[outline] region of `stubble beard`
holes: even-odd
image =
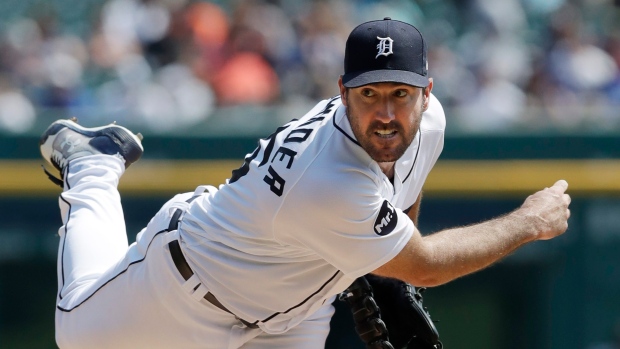
[[[405,131],[401,123],[393,120],[386,124],[376,121],[372,122],[366,130],[362,130],[354,111],[349,106],[346,111],[352,130],[361,147],[366,151],[373,160],[379,163],[389,163],[394,162],[404,155],[419,129],[421,120],[421,115],[416,115],[408,132]],[[376,138],[375,131],[382,129],[396,129],[396,137],[400,140],[395,147],[389,148],[382,147],[372,141]],[[418,113],[416,110],[414,113]]]

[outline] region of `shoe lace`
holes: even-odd
[[[56,154],[52,154],[50,161],[51,161],[52,165],[60,171],[61,178],[65,178],[64,177],[65,162],[61,155]],[[62,188],[64,188],[64,181],[56,177],[52,174],[41,164],[43,170],[48,177],[51,182],[57,185]]]
[[[61,172],[61,176],[63,174],[66,163],[66,160],[62,158],[62,155],[60,155],[57,153],[53,153],[51,156],[51,163]]]
[[[53,183],[57,185],[62,188],[64,188],[64,181],[58,178],[53,175],[42,165],[41,166],[45,174],[47,175],[49,180]]]

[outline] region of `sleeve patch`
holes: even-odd
[[[394,207],[385,199],[374,224],[374,232],[378,235],[382,236],[387,235],[393,231],[397,224],[398,216],[395,211]]]

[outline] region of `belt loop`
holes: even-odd
[[[184,211],[182,209],[178,208],[179,209],[176,209],[172,216],[168,227],[168,231],[176,230],[178,227],[180,218]]]
[[[204,296],[208,293],[208,289],[202,284],[199,284],[198,286],[192,294],[193,295],[191,295],[194,300],[199,301],[204,298]]]
[[[185,281],[182,286],[183,290],[188,293],[191,293],[200,286],[201,286],[201,283],[196,274],[193,274],[190,278]]]
[[[178,242],[179,236],[178,230],[175,229],[175,230],[170,231],[164,235],[163,240],[164,238],[164,243],[167,245],[171,242],[175,240],[177,240]]]
[[[193,196],[197,196],[201,195],[205,193],[213,193],[217,191],[218,190],[214,187],[210,185],[200,185],[195,189],[194,194]]]
[[[210,186],[199,186],[195,191],[193,196],[186,200],[186,204],[185,209],[177,208],[174,212],[171,218],[170,223],[168,227],[168,231],[170,231],[178,229],[180,219],[183,214],[191,202],[206,192],[208,192]]]

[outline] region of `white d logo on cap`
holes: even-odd
[[[375,58],[377,58],[381,55],[386,56],[393,54],[392,45],[394,40],[389,37],[384,38],[378,37],[376,38],[380,40],[380,41],[378,45],[377,46],[378,52]]]

